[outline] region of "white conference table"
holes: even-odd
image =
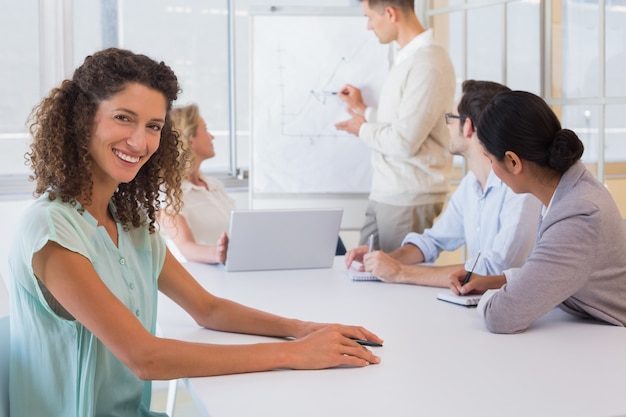
[[[190,263],[185,265],[204,287],[213,293],[276,314],[313,321],[363,325],[385,339],[384,347],[372,348],[381,358],[381,363],[363,368],[341,368],[313,371],[286,370],[214,377],[185,379],[187,386],[202,415],[214,417],[247,416],[289,417],[350,416],[368,417],[395,416],[482,416],[521,416],[613,417],[626,415],[626,329],[576,318],[556,309],[540,319],[526,332],[514,335],[499,335],[488,332],[477,310],[436,300],[436,294],[443,289],[373,282],[353,282],[347,277],[342,257],[337,257],[333,269],[326,269],[229,273],[220,267]],[[236,344],[276,341],[272,338],[217,332],[201,328],[179,307],[161,294],[158,316],[159,325],[165,337],[207,343]]]

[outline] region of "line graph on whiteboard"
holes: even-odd
[[[352,50],[347,50],[345,54],[337,57],[335,62],[318,62],[319,71],[309,80],[303,79],[298,82],[289,82],[294,79],[287,73],[285,61],[282,55],[287,51],[279,44],[276,53],[277,57],[279,85],[281,101],[281,134],[285,136],[304,138],[311,140],[326,137],[345,136],[345,132],[338,131],[334,128],[334,124],[350,117],[345,110],[345,103],[339,98],[340,90],[347,82],[360,84],[367,103],[375,104],[377,97],[374,93],[384,76],[369,81],[357,75],[352,67],[368,60],[368,54],[377,41],[374,36],[362,36],[360,45],[350,45]]]
[[[363,15],[347,16],[316,15],[312,16],[255,16],[253,21],[252,46],[252,122],[251,131],[253,155],[252,168],[254,192],[368,192],[371,178],[369,148],[357,137],[336,129],[336,123],[350,118],[345,104],[337,95],[346,84],[352,84],[361,90],[365,103],[375,106],[388,69],[388,47],[381,44],[372,32],[366,30],[367,20]]]

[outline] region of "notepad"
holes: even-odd
[[[349,268],[347,272],[350,277],[353,281],[383,281],[378,278],[374,276],[371,272],[365,271],[360,271],[357,269],[353,268]]]
[[[477,306],[483,294],[458,295],[451,292],[446,292],[444,293],[438,293],[437,298],[440,300],[449,302],[470,307],[473,306]]]

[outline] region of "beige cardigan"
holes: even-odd
[[[420,47],[409,57],[392,67],[382,88],[378,108],[370,113],[368,122],[361,127],[359,136],[370,147],[373,175],[370,197],[373,201],[402,206],[409,206],[444,202],[448,191],[448,185],[452,164],[452,157],[449,151],[449,134],[443,115],[452,108],[455,88],[455,78],[453,66],[445,49],[432,41]]]

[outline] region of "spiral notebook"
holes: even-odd
[[[350,278],[354,281],[377,281],[381,282],[383,281],[376,277],[370,272],[366,271],[359,271],[358,269],[351,267],[347,271]]]
[[[470,307],[477,306],[483,294],[458,295],[451,292],[446,292],[444,293],[439,293],[436,297],[440,300],[449,302]]]

